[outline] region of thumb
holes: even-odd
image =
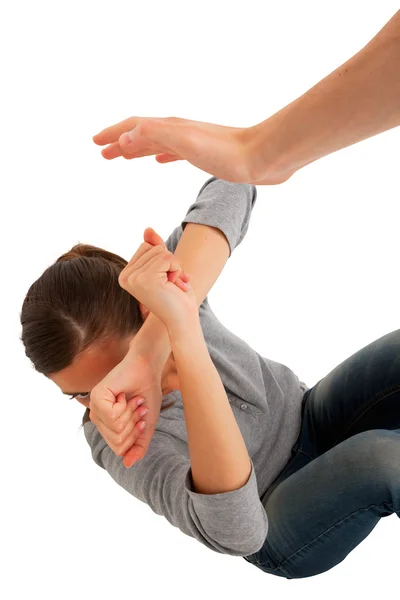
[[[163,240],[151,227],[145,229],[144,236],[144,241],[154,246],[159,245],[165,247],[165,244]]]
[[[188,276],[184,273],[183,273],[179,265],[179,268],[173,271],[169,271],[167,275],[169,281],[173,283],[178,287],[184,291],[186,291],[186,283],[188,280]],[[165,242],[163,240],[151,227],[145,229],[144,236],[144,241],[154,246],[161,245],[166,248]]]
[[[120,416],[125,412],[127,404],[125,394],[122,392],[116,396],[116,399],[115,403],[112,408],[113,416],[116,418]]]
[[[189,153],[193,146],[193,128],[184,120],[180,121],[175,119],[147,118],[130,131],[126,133],[120,139],[121,145],[129,144],[133,151],[142,146],[147,146],[149,143],[157,148],[157,154],[165,153],[174,154],[184,157]]]

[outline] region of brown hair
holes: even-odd
[[[77,356],[95,342],[121,338],[137,333],[143,322],[138,301],[118,284],[118,277],[128,262],[118,255],[92,245],[84,244],[77,244],[55,261],[30,287],[23,302],[20,318],[22,329],[21,340],[25,348],[25,354],[31,361],[36,371],[45,375],[58,372],[69,366]],[[89,409],[85,410],[82,425],[89,421]],[[175,403],[174,402],[160,409],[164,410]]]

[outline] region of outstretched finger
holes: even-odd
[[[108,160],[111,160],[118,157],[122,157],[128,160],[138,158],[154,155],[154,150],[150,149],[146,147],[139,150],[133,151],[129,145],[123,144],[116,142],[102,149],[101,153],[104,158]]]
[[[183,119],[174,119],[146,118],[135,127],[128,133],[124,134],[119,141],[122,149],[126,148],[127,154],[135,153],[144,149],[153,149],[152,154],[157,155],[167,154],[186,157],[192,154],[195,150],[199,127]]]
[[[102,145],[111,144],[118,141],[118,140],[123,133],[128,132],[135,128],[144,118],[134,116],[126,119],[102,130],[92,138],[94,142],[98,145]]]
[[[113,143],[108,146],[101,151],[102,156],[106,159],[109,160],[122,156],[122,151],[120,146],[117,141],[117,143]]]
[[[163,153],[161,154],[157,154],[155,158],[158,163],[163,164],[181,160],[183,160],[183,158],[179,156],[174,154]]]

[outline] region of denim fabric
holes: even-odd
[[[289,579],[311,577],[327,571],[345,559],[350,552],[369,535],[381,518],[395,514],[400,518],[400,330],[396,330],[371,343],[345,360],[305,393],[302,404],[302,424],[298,439],[292,449],[291,458],[262,498],[269,521],[269,530],[263,546],[259,551],[244,558],[265,572]]]

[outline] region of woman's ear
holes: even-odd
[[[144,321],[145,321],[147,317],[150,312],[148,308],[141,303],[139,303],[139,306],[142,317]]]

